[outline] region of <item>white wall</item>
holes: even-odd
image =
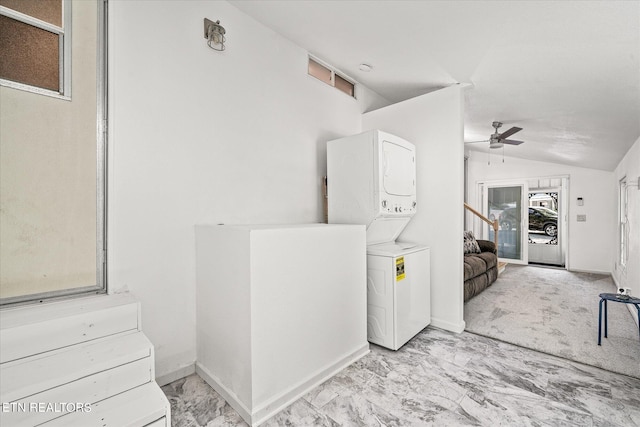
[[[109,8],[109,86],[110,96],[108,258],[110,292],[130,291],[142,302],[143,328],[155,346],[158,376],[168,378],[179,371],[189,369],[195,360],[195,261],[194,224],[221,223],[305,223],[322,221],[321,177],[326,171],[325,141],[361,131],[361,113],[386,101],[360,86],[357,101],[307,75],[307,52],[252,19],[224,1],[113,1]],[[203,19],[220,20],[227,31],[227,50],[219,53],[208,48],[203,35]]]
[[[615,204],[616,194],[611,191],[614,179],[613,172],[534,161],[506,156],[503,164],[501,156],[492,157],[491,165],[487,165],[487,152],[469,151],[468,170],[468,202],[478,209],[477,183],[483,181],[511,179],[523,179],[564,175],[569,175],[568,232],[568,251],[567,266],[570,270],[608,273],[612,271],[611,254],[614,250],[615,226],[615,216],[610,207]],[[576,214],[586,214],[587,222],[577,222]],[[585,205],[578,207],[576,201],[576,197],[583,197]]]
[[[627,190],[628,198],[628,215],[629,233],[628,238],[629,254],[625,269],[620,267],[619,258],[620,251],[617,245],[618,239],[612,253],[615,258],[613,262],[614,267],[613,276],[618,286],[632,288],[632,296],[640,296],[640,189],[638,187],[640,172],[640,137],[630,149],[614,171],[614,188],[611,190],[613,194],[618,194],[618,183],[625,176],[628,184],[635,183],[635,185],[629,185]],[[616,196],[613,212],[617,220],[618,210],[618,200]],[[629,305],[634,317],[637,317],[637,312],[633,307]]]
[[[417,185],[418,211],[398,239],[425,244],[431,248],[431,301],[432,325],[456,332],[464,331],[463,308],[463,253],[462,249],[463,227],[463,115],[464,103],[461,90],[457,85],[363,114],[363,130],[378,129],[400,136],[416,145]]]

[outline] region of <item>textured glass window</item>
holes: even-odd
[[[309,75],[310,75],[332,86],[332,81],[331,77],[332,75],[332,71],[322,65],[311,59],[309,59],[308,71]]]
[[[337,74],[331,67],[323,65],[319,62],[309,57],[308,64],[308,74],[320,80],[329,85],[334,87],[350,96],[355,98],[355,84],[343,77]]]
[[[29,16],[49,23],[62,28],[62,0],[0,0],[0,5]]]
[[[0,85],[47,95],[68,98],[71,94],[70,61],[71,47],[71,3],[60,0],[0,0],[0,73]]]
[[[0,15],[0,58],[0,78],[55,91],[60,93],[60,70],[59,35],[5,16]]]
[[[354,84],[347,80],[336,74],[335,77],[335,87],[348,95],[353,97],[354,95]]]

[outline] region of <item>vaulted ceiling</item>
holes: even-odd
[[[512,138],[526,141],[522,145],[505,147],[504,155],[612,171],[640,135],[640,1],[361,1],[263,1],[231,0],[236,7],[392,102],[396,102],[459,83],[465,84],[465,141],[485,140],[493,132],[492,121],[502,121],[504,131],[514,125],[524,129]],[[467,144],[470,150],[488,150],[488,143]],[[358,70],[361,63],[373,65],[369,73]]]

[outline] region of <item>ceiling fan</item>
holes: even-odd
[[[499,134],[498,129],[502,126],[503,122],[494,121],[492,125],[496,131],[490,135],[490,139],[486,140],[476,141],[471,141],[467,143],[489,142],[489,148],[493,149],[498,148],[502,148],[504,144],[511,145],[519,145],[525,142],[523,141],[507,139],[510,136],[523,129],[519,127],[512,127],[504,132]]]

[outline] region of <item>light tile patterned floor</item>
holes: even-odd
[[[562,359],[469,333],[455,334],[429,327],[396,352],[373,345],[369,354],[310,392],[263,424],[267,426],[452,426],[465,425],[488,426],[552,426],[565,425],[588,426],[640,426],[640,380]],[[246,425],[236,412],[198,376],[192,375],[162,387],[172,404],[173,426],[237,426]]]

